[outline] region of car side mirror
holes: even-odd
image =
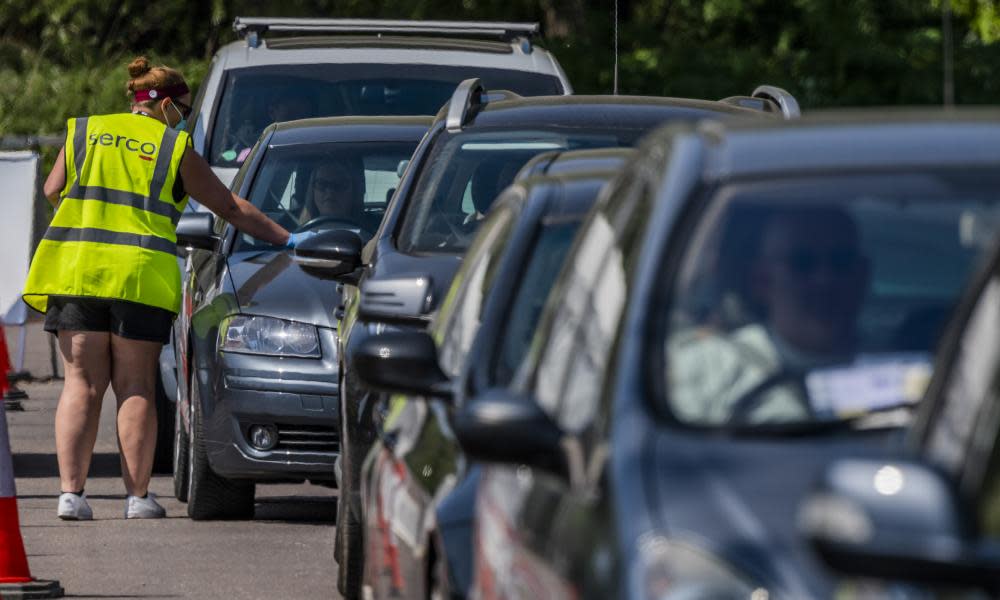
[[[294,250],[294,260],[306,273],[321,279],[345,280],[362,265],[361,253],[364,243],[361,237],[354,231],[343,229],[335,229],[320,232],[297,245]]]
[[[565,475],[568,470],[562,445],[563,433],[558,427],[532,398],[517,394],[505,388],[492,388],[468,402],[454,415],[452,424],[456,437],[466,454],[472,459],[491,463],[522,464]]]
[[[360,317],[381,320],[400,320],[409,321],[425,319],[432,302],[431,287],[431,278],[427,276],[413,276],[381,279],[367,279],[361,284],[358,309]]]
[[[384,333],[367,338],[353,351],[352,360],[359,378],[363,385],[382,392],[435,397],[447,399],[451,397],[450,380],[440,369],[436,344],[425,330]]]
[[[209,213],[182,213],[175,230],[177,242],[177,246],[187,249],[195,248],[209,250],[214,250],[219,239],[214,232],[214,216]]]
[[[831,567],[843,573],[859,576],[942,583],[981,587],[995,591],[1000,583],[1000,547],[979,541],[973,519],[974,511],[964,506],[953,483],[937,470],[918,462],[865,459],[840,459],[825,470],[818,488],[803,503],[799,516],[800,528],[820,557]]]

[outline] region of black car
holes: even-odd
[[[519,181],[500,194],[464,258],[441,307],[427,331],[413,330],[370,337],[353,357],[362,382],[382,391],[394,393],[379,437],[363,466],[361,483],[365,548],[365,584],[376,598],[414,598],[464,596],[471,581],[471,532],[477,469],[467,464],[450,429],[449,415],[468,398],[492,386],[507,384],[515,375],[511,367],[530,340],[542,306],[583,217],[601,189],[632,150],[608,149],[545,155],[525,169],[538,174]],[[545,176],[544,171],[559,171],[560,176]],[[401,365],[398,356],[409,357]]]
[[[678,99],[617,96],[546,96],[523,98],[508,92],[488,92],[477,79],[460,83],[449,104],[444,106],[411,160],[376,237],[359,252],[342,256],[344,270],[353,265],[360,267],[343,275],[345,308],[339,331],[341,367],[341,454],[337,465],[342,502],[338,516],[336,554],[339,565],[339,587],[346,597],[354,598],[359,592],[363,558],[359,482],[361,464],[375,440],[381,407],[380,396],[360,384],[349,357],[367,337],[397,328],[424,328],[439,304],[479,224],[498,192],[507,186],[528,160],[543,152],[632,145],[655,125],[672,120],[694,120],[708,116],[741,115],[765,119],[796,116],[798,109],[794,99],[785,91],[762,85],[753,97],[735,97],[716,102]],[[357,244],[345,238],[342,251]]]
[[[333,464],[339,450],[338,361],[334,313],[341,300],[335,283],[310,276],[292,259],[292,253],[242,234],[208,214],[185,215],[178,227],[178,239],[195,247],[188,255],[182,310],[173,330],[179,378],[175,436],[174,484],[177,498],[187,502],[189,516],[198,519],[253,516],[255,481],[310,481],[334,485]],[[267,127],[237,175],[231,188],[291,231],[349,229],[364,238],[371,237],[399,180],[399,165],[407,161],[431,121],[425,117],[340,117],[280,123]]]
[[[486,391],[454,415],[453,430],[470,459],[484,461],[476,514],[476,564],[472,595],[478,598],[826,598],[861,592],[865,584],[832,576],[795,529],[797,509],[826,463],[840,456],[884,456],[896,448],[932,373],[932,351],[969,273],[982,256],[1000,207],[1000,116],[958,112],[947,115],[833,115],[781,125],[743,122],[676,125],[649,137],[584,223],[512,385]],[[904,587],[881,581],[872,596],[889,597]]]
[[[970,287],[955,313],[938,352],[933,378],[908,436],[906,451],[895,457],[841,457],[826,468],[818,486],[800,508],[798,522],[821,559],[846,576],[861,578],[900,579],[924,585],[930,584],[955,598],[995,598],[1000,596],[1000,554],[996,550],[1000,532],[1000,487],[1000,413],[996,388],[1000,357],[1000,254],[997,248],[986,266]],[[844,523],[860,523],[863,527],[843,527]]]

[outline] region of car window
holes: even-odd
[[[513,228],[515,213],[507,208],[492,214],[485,224],[479,236],[464,258],[462,265],[452,282],[441,308],[438,318],[432,328],[432,333],[438,346],[439,361],[442,369],[448,376],[454,378],[459,375],[481,321],[482,310]]]
[[[508,385],[527,354],[545,302],[560,271],[580,224],[580,217],[575,217],[569,220],[542,223],[532,247],[527,253],[528,260],[517,281],[517,288],[513,293],[509,310],[505,318],[506,330],[500,341],[500,345],[493,368],[492,384],[500,386]]]
[[[402,69],[394,65],[360,64],[311,64],[271,66],[227,70],[209,137],[208,156],[212,166],[237,167],[264,128],[273,122],[328,116],[373,115],[435,115],[450,98],[458,82],[471,77],[479,77],[494,89],[507,89],[526,96],[559,94],[563,91],[558,79],[548,75],[511,70],[429,65],[408,65]]]
[[[666,407],[679,421],[699,426],[780,424],[838,420],[910,407],[921,397],[930,375],[932,354],[941,330],[972,267],[978,262],[998,219],[998,174],[979,170],[819,177],[736,185],[717,191],[682,258],[677,283],[670,294],[668,324],[662,339],[666,364],[651,365],[665,379]]]
[[[980,294],[974,309],[965,325],[953,359],[946,375],[947,380],[940,401],[940,409],[928,426],[925,451],[931,460],[954,475],[959,476],[966,464],[979,419],[986,403],[997,401],[994,390],[997,380],[997,369],[1000,365],[1000,280],[992,277]]]
[[[1000,318],[1000,280],[995,273],[980,291],[968,319],[963,323],[961,333],[946,372],[939,375],[946,378],[939,403],[940,407],[927,425],[926,442],[922,450],[928,459],[957,479],[968,497],[975,499],[975,505],[982,532],[993,538],[1000,538],[1000,446],[997,442],[1000,435]]]
[[[517,130],[480,132],[470,131],[457,134],[442,134],[435,142],[417,177],[411,203],[407,206],[397,243],[401,251],[410,253],[431,252],[461,253],[468,247],[481,221],[496,197],[513,179],[526,162],[541,152],[587,148],[624,146],[631,143],[637,134],[634,130],[610,131],[565,127],[560,129],[524,131]]]
[[[385,210],[388,200],[398,183],[397,167],[401,161],[407,159],[415,149],[417,142],[397,142],[331,143],[273,147],[267,150],[253,180],[248,199],[256,207],[290,231],[352,225],[369,236],[377,229]],[[241,233],[238,250],[270,248],[268,244]]]

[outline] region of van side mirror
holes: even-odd
[[[210,213],[200,213],[188,212],[181,215],[175,230],[178,247],[190,249],[195,248],[209,250],[214,250],[219,239],[216,235],[214,229],[214,216]]]
[[[299,244],[294,251],[294,260],[305,272],[321,279],[341,280],[347,278],[359,268],[362,262],[361,255],[364,243],[360,236],[354,231],[343,229],[334,229],[320,232]]]
[[[435,397],[447,399],[451,397],[450,380],[442,371],[439,365],[436,344],[426,331],[404,331],[384,333],[367,338],[357,348],[351,357],[359,378],[364,385],[383,392]]]
[[[453,430],[462,448],[470,458],[485,462],[513,464],[522,464],[565,475],[569,471],[562,446],[563,433],[558,427],[532,398],[517,394],[505,388],[493,388],[465,404],[453,417]]]
[[[976,534],[973,510],[963,504],[953,483],[942,473],[920,462],[866,459],[841,459],[830,465],[824,473],[818,487],[802,505],[799,516],[800,529],[823,560],[831,567],[843,573],[859,576],[973,586],[995,591],[1000,590],[1000,548],[995,544],[983,543]]]

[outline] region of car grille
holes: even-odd
[[[274,449],[294,453],[298,452],[305,453],[337,453],[339,449],[338,433],[334,427],[317,426],[276,423],[278,434],[278,442]]]

